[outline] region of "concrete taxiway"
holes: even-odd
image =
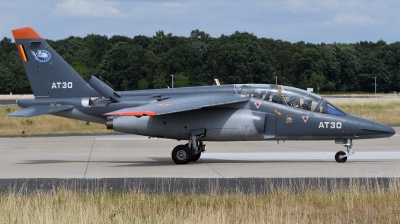
[[[176,145],[187,143],[173,140],[161,139],[150,139],[146,137],[131,135],[68,136],[46,137],[22,137],[0,138],[0,179],[64,178],[92,179],[109,178],[367,178],[400,177],[400,127],[395,127],[397,134],[390,138],[363,140],[353,140],[355,154],[348,158],[347,163],[338,163],[334,160],[334,156],[337,151],[346,150],[343,146],[335,144],[331,141],[289,141],[279,144],[275,141],[239,142],[206,142],[207,150],[199,161],[190,163],[186,165],[176,165],[171,158],[171,151]]]

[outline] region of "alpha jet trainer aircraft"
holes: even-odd
[[[203,141],[281,140],[333,140],[347,148],[347,153],[339,150],[334,157],[337,162],[344,163],[352,153],[352,139],[361,139],[389,137],[395,134],[394,129],[383,124],[348,114],[318,95],[292,87],[269,84],[240,84],[163,89],[128,91],[116,91],[93,75],[88,83],[71,67],[29,26],[12,31],[35,97],[35,100],[19,100],[18,104],[22,109],[7,116],[27,117],[45,114],[105,124],[107,128],[120,132],[156,137],[188,141],[188,143],[176,146],[172,151],[172,160],[178,164],[185,164],[199,159],[206,147]]]

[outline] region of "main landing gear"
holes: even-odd
[[[197,161],[201,156],[201,153],[205,151],[206,146],[207,145],[203,144],[203,141],[199,141],[197,140],[194,145],[189,143],[184,145],[179,145],[174,148],[171,154],[172,160],[177,164],[186,164],[192,161],[193,162]],[[191,145],[191,147],[188,146]]]
[[[348,157],[354,153],[351,148],[353,144],[352,143],[352,139],[349,139],[345,140],[338,140],[334,142],[337,144],[341,144],[348,149],[346,154],[344,151],[338,151],[335,155],[335,160],[339,163],[343,163],[347,161],[347,157]]]
[[[205,151],[206,145],[202,143],[204,142],[197,139],[203,136],[192,136],[189,140],[188,144],[183,145],[179,145],[174,148],[171,154],[172,160],[177,164],[186,164],[192,161],[193,162],[197,161],[201,156],[201,153]]]

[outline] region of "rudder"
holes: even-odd
[[[23,28],[12,30],[13,35],[32,89],[35,96],[35,98],[40,97],[65,98],[68,97],[93,97],[100,96],[74,69],[39,35],[30,27],[23,27]]]

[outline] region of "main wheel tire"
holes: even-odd
[[[192,157],[191,161],[195,162],[196,161],[201,157],[201,152],[197,153],[199,154],[192,155]]]
[[[183,145],[177,145],[173,150],[171,154],[172,160],[177,164],[186,164],[190,162],[192,158],[192,153],[190,149],[187,146]]]
[[[341,156],[346,155],[346,153],[342,151],[338,151],[335,155],[335,160],[339,163],[343,163],[347,161],[347,157],[339,158]]]

